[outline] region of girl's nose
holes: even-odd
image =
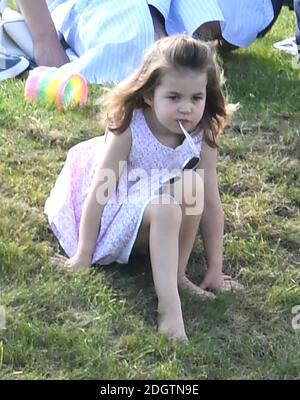
[[[192,108],[191,104],[187,103],[183,104],[182,103],[179,107],[179,112],[185,114],[190,113],[192,109]]]

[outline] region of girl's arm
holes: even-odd
[[[218,187],[218,179],[216,167],[217,157],[217,149],[214,149],[208,146],[206,142],[203,142],[202,156],[199,168],[204,169],[204,209],[201,221],[200,227],[203,238],[206,255],[207,258],[208,268],[211,272],[222,273],[223,253],[224,214]]]
[[[129,128],[125,132],[120,135],[111,134],[107,137],[107,141],[101,156],[101,161],[97,167],[89,192],[85,201],[80,223],[78,248],[75,256],[68,260],[67,266],[71,268],[78,269],[86,267],[91,264],[92,258],[100,228],[100,223],[104,207],[110,198],[115,192],[117,183],[124,167],[124,163],[128,158],[131,145],[131,133]]]
[[[69,60],[58,38],[57,33],[45,0],[17,0],[19,7],[23,15],[29,30],[32,36],[34,46],[35,60],[38,65],[53,66],[58,67],[70,61]]]

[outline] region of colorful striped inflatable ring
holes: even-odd
[[[61,112],[62,111],[79,106],[80,108],[86,104],[88,97],[88,85],[86,79],[80,74],[67,73],[54,67],[45,67],[41,66],[36,68],[30,72],[25,85],[25,97],[28,101],[33,102],[35,101],[50,104],[55,104]]]

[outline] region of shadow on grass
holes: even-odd
[[[134,312],[132,313],[142,315],[145,322],[152,326],[156,325],[157,312],[157,301],[153,283],[151,267],[149,258],[146,256],[135,256],[130,259],[128,264],[121,264],[115,263],[105,266],[95,265],[93,269],[94,273],[98,274],[99,273],[104,275],[105,282],[113,291],[117,297],[125,300],[129,307]]]
[[[157,297],[155,292],[149,256],[136,256],[131,257],[128,264],[120,264],[114,263],[108,266],[95,265],[94,269],[94,273],[100,273],[104,274],[106,282],[116,295],[124,299],[135,315],[137,314],[142,316],[146,324],[153,328],[157,323]],[[191,294],[184,291],[180,291],[181,298],[184,317],[187,326],[187,330],[193,330],[191,327],[206,319],[207,329],[211,329],[216,320],[221,321],[227,309],[231,307],[236,302],[238,298],[235,294],[229,293],[217,296],[214,300],[201,298],[196,295]],[[194,252],[189,263],[188,276],[196,284],[200,283],[205,273],[205,268],[199,268],[199,264],[198,257],[203,258]]]

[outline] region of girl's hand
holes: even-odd
[[[91,265],[91,257],[84,255],[77,254],[69,259],[68,258],[58,254],[50,258],[50,262],[54,265],[64,269],[77,271],[81,270],[86,269]]]
[[[65,262],[64,267],[70,270],[74,270],[76,271],[86,269],[91,266],[91,257],[86,255],[78,254],[74,254],[76,255],[72,257]]]

